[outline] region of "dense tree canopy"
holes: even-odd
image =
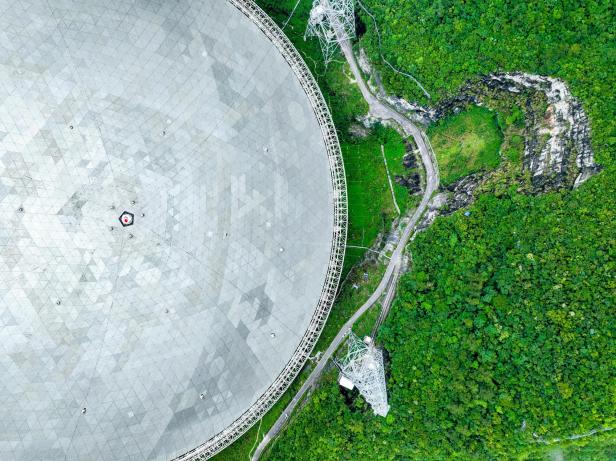
[[[273,449],[272,459],[284,459],[290,453],[302,453],[301,459],[355,459],[366,456],[370,459],[527,459],[543,449],[532,434],[549,439],[614,424],[616,417],[616,356],[614,299],[615,283],[616,188],[611,185],[606,202],[589,208],[585,203],[600,192],[600,182],[594,181],[578,194],[551,194],[537,198],[509,191],[503,198],[487,194],[478,200],[468,217],[460,213],[438,221],[413,244],[414,269],[403,278],[397,302],[381,333],[386,348],[392,353],[389,381],[391,412],[385,420],[347,407],[334,384],[329,384],[301,414]]]

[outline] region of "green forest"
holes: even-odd
[[[374,417],[368,408],[350,409],[331,381],[304,409],[273,448],[270,459],[285,459],[291,453],[303,453],[299,459],[467,459],[533,459],[547,448],[535,442],[533,434],[547,438],[583,432],[614,423],[614,285],[613,241],[597,242],[605,236],[600,224],[609,224],[605,232],[616,235],[615,210],[589,208],[585,203],[601,192],[596,181],[577,194],[550,194],[538,198],[509,193],[501,198],[486,194],[475,203],[469,216],[460,213],[438,221],[412,244],[414,267],[403,279],[397,302],[379,336],[391,358],[389,383],[391,411],[387,418]],[[601,453],[587,459],[614,459],[615,445],[601,457]],[[614,186],[608,192],[616,197]]]
[[[386,418],[375,417],[358,396],[349,406],[336,383],[333,370],[267,453],[266,459],[345,460],[544,460],[551,459],[607,461],[616,459],[616,430],[568,441],[553,440],[616,425],[616,263],[616,193],[614,68],[616,63],[614,4],[610,1],[493,1],[361,0],[374,16],[381,33],[380,45],[372,18],[358,7],[362,33],[359,42],[381,74],[387,91],[430,105],[456,93],[463,83],[494,71],[521,71],[563,78],[590,117],[593,151],[603,171],[576,190],[553,191],[542,195],[522,194],[514,184],[485,193],[469,208],[439,219],[408,247],[413,257],[413,269],[402,278],[395,303],[377,339],[389,351],[388,382],[391,411]],[[381,56],[404,72],[414,75],[433,96],[428,101],[413,81],[391,70]],[[329,93],[329,102],[336,113],[336,94]]]

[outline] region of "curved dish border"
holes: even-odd
[[[290,41],[274,21],[258,6],[251,0],[226,0],[258,26],[261,30],[278,49],[297,77],[311,104],[320,127],[327,151],[334,201],[334,227],[328,267],[323,288],[315,311],[298,347],[285,367],[265,392],[245,412],[226,428],[199,446],[176,458],[176,461],[208,459],[229,445],[254,425],[278,400],[299,373],[317,341],[325,324],[336,295],[343,266],[347,228],[347,193],[343,160],[337,135],[329,110],[315,80],[301,56]]]

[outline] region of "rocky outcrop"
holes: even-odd
[[[447,205],[447,212],[451,213],[461,208],[467,207],[474,200],[474,193],[478,186],[482,184],[484,178],[482,173],[476,173],[465,177],[452,184],[447,187],[447,191],[450,192]]]
[[[396,175],[394,178],[395,182],[408,190],[409,194],[413,195],[421,192],[421,179],[419,174],[417,171],[413,171],[403,176],[401,175]]]
[[[464,109],[470,105],[484,105],[485,101],[497,93],[509,93],[520,97],[524,100],[525,124],[525,147],[522,170],[530,172],[534,192],[538,193],[565,187],[577,187],[601,168],[594,162],[590,141],[590,131],[588,119],[579,101],[572,96],[566,84],[561,80],[553,78],[520,73],[503,73],[485,76],[463,86],[459,94],[440,103],[431,110],[424,110],[424,116],[433,122]],[[541,113],[536,111],[532,103],[533,92],[539,92],[543,94],[547,103],[547,111]]]
[[[525,114],[525,146],[523,162],[523,170],[530,173],[533,192],[538,193],[565,187],[577,187],[601,169],[594,161],[590,140],[590,129],[588,119],[579,100],[573,97],[565,82],[559,79],[522,73],[502,73],[483,76],[464,85],[457,95],[443,101],[433,107],[424,107],[387,94],[380,80],[378,73],[374,72],[363,49],[360,49],[359,62],[363,72],[371,76],[371,90],[382,100],[398,111],[405,114],[414,121],[426,124],[434,122],[446,116],[463,110],[470,105],[483,105],[496,94],[511,94],[526,102],[523,107]],[[538,113],[531,103],[532,95],[537,92],[543,94],[547,103],[547,110],[543,113]]]
[[[422,188],[421,183],[421,178],[417,168],[418,164],[414,145],[407,140],[405,143],[405,155],[403,156],[402,163],[406,170],[405,175],[395,175],[394,179],[396,183],[407,189],[410,196],[421,192]]]
[[[366,124],[353,123],[349,126],[348,130],[350,134],[354,137],[359,138],[365,138],[370,135],[370,132]]]
[[[430,226],[439,215],[443,214],[443,210],[447,208],[449,198],[447,193],[439,193],[434,196],[429,202],[427,210],[423,216],[421,221],[417,227],[416,232],[420,232],[424,230]]]
[[[482,80],[492,88],[517,93],[531,89],[545,94],[549,105],[542,123],[527,124],[524,158],[524,168],[530,171],[534,189],[539,192],[556,188],[572,186],[577,187],[601,168],[595,164],[591,147],[589,122],[579,100],[572,96],[565,82],[555,78],[518,73],[498,74],[486,77]]]
[[[484,183],[488,175],[477,173],[465,177],[446,187],[444,191],[433,197],[428,206],[428,211],[427,211],[418,227],[418,231],[423,230],[431,225],[435,218],[440,215],[447,215],[470,205],[474,199],[476,190]]]

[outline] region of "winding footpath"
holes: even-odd
[[[435,158],[429,141],[423,131],[404,116],[379,100],[370,92],[364,81],[355,59],[350,42],[345,40],[340,43],[341,48],[349,65],[363,96],[369,106],[369,115],[379,120],[396,122],[408,136],[412,136],[419,150],[426,174],[426,182],[422,199],[404,230],[387,266],[384,276],[376,289],[369,298],[351,317],[343,326],[324,353],[302,386],[264,437],[257,447],[252,457],[252,461],[258,460],[266,447],[280,432],[288,420],[291,414],[307,392],[312,388],[322,373],[327,363],[337,349],[347,336],[355,322],[385,294],[383,308],[386,313],[394,297],[402,264],[402,258],[406,245],[412,235],[418,221],[424,212],[433,194],[437,190],[439,183],[439,176]]]

